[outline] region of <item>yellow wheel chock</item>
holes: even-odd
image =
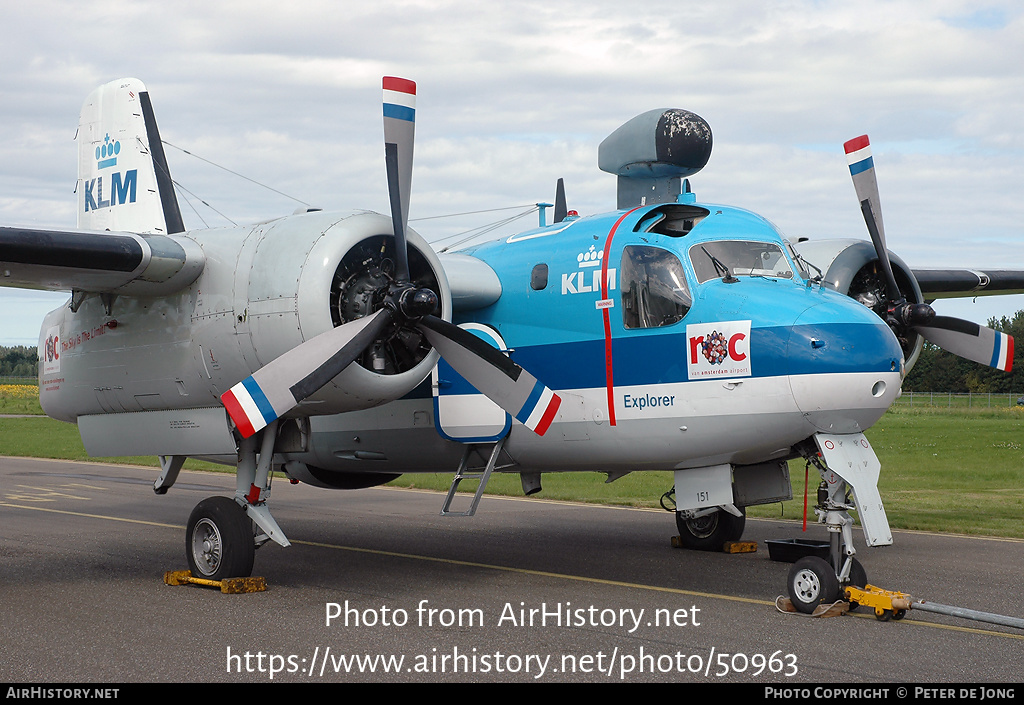
[[[266,591],[266,580],[262,577],[254,577],[232,578],[217,581],[193,577],[188,569],[184,571],[170,571],[165,573],[164,578],[165,584],[175,586],[191,584],[219,588],[223,594],[236,594]]]

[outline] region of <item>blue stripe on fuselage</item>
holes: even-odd
[[[883,324],[822,323],[787,327],[755,328],[751,330],[750,355],[752,377],[877,371],[889,372],[902,356],[896,340]],[[688,346],[684,324],[675,332],[662,331],[646,335],[616,338],[612,342],[615,386],[686,382]],[[533,346],[514,344],[514,360],[553,389],[579,389],[603,387],[605,383],[604,340],[596,340]],[[813,348],[810,343],[811,338],[826,342],[823,348]]]

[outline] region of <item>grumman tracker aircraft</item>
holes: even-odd
[[[407,226],[412,168],[416,84],[400,78],[383,78],[385,151],[391,214],[305,212],[250,226],[185,232],[148,93],[138,79],[118,80],[96,89],[83,106],[79,129],[78,231],[0,228],[0,282],[8,286],[71,291],[69,302],[46,316],[40,335],[40,401],[48,416],[77,424],[86,448],[94,456],[158,454],[162,469],[153,489],[167,493],[187,456],[237,465],[236,496],[205,498],[187,521],[186,554],[193,575],[214,579],[251,574],[257,545],[290,543],[268,509],[272,470],[323,488],[354,489],[382,484],[402,473],[456,471],[444,513],[460,480],[471,473],[518,472],[527,495],[539,490],[544,472],[601,471],[611,480],[638,470],[674,470],[674,499],[680,539],[691,549],[717,549],[742,535],[746,507],[791,497],[787,460],[805,456],[823,476],[817,513],[832,535],[831,561],[805,557],[790,571],[789,594],[802,611],[837,597],[841,584],[867,581],[853,546],[851,508],[859,513],[868,546],[893,542],[876,484],[880,465],[863,433],[889,409],[925,338],[963,357],[1004,369],[1012,365],[1012,338],[965,321],[938,317],[924,301],[935,297],[1024,291],[1020,272],[913,271],[886,249],[867,137],[846,144],[856,189],[872,240],[790,243],[766,220],[746,210],[699,202],[684,180],[707,164],[713,140],[705,120],[685,110],[654,110],[631,119],[600,144],[599,168],[618,176],[617,211],[583,218],[566,211],[563,191],[556,200],[554,224],[440,255]]]

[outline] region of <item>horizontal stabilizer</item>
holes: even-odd
[[[116,232],[56,231],[0,227],[0,286],[61,291],[79,291],[149,296],[170,295],[194,282],[205,267],[205,257],[200,247],[189,238]]]

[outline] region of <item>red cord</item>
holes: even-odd
[[[807,532],[807,511],[808,495],[809,473],[809,461],[805,466],[805,488],[804,497],[803,520],[803,526],[802,531]]]

